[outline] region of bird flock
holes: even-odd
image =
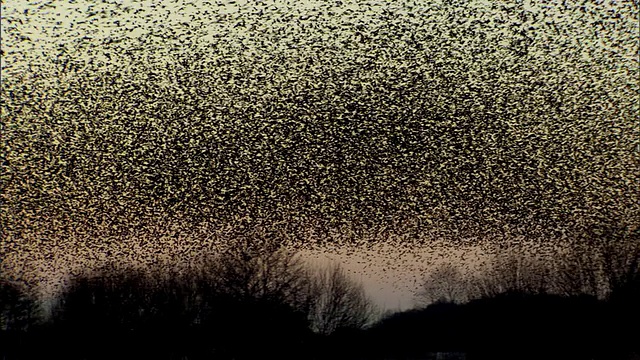
[[[381,242],[412,248],[436,239],[468,243],[483,239],[583,239],[594,228],[637,229],[640,218],[638,8],[633,1],[576,2],[490,1],[205,1],[121,2],[101,1],[2,3],[2,233],[0,255],[16,270],[29,258],[49,270],[72,254],[102,258],[162,256],[188,258],[235,238],[275,239],[294,247],[368,246]]]

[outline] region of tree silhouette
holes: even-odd
[[[341,329],[360,329],[373,320],[374,307],[364,294],[363,288],[349,279],[339,266],[314,272],[309,270],[295,252],[279,246],[244,247],[237,243],[219,254],[207,256],[187,267],[172,267],[164,265],[143,269],[109,265],[70,280],[69,285],[60,295],[53,308],[50,326],[50,345],[58,342],[69,345],[59,349],[55,355],[71,359],[132,358],[146,357],[176,359],[181,358],[252,359],[264,357],[298,358],[311,349],[317,349],[319,334],[326,335]]]
[[[437,302],[451,302],[458,303],[466,301],[469,295],[469,285],[468,281],[464,276],[458,267],[450,263],[442,263],[426,276],[423,281],[421,289],[417,294],[417,299],[418,303],[425,305]]]
[[[102,269],[93,274],[71,280],[69,288],[65,290],[54,310],[54,328],[60,331],[61,338],[73,339],[74,344],[64,355],[71,358],[146,357],[175,358],[188,355],[192,358],[215,356],[219,358],[254,358],[259,353],[288,358],[294,353],[310,334],[306,313],[303,306],[306,300],[307,280],[300,262],[282,250],[257,256],[241,258],[234,254],[225,254],[212,258],[202,266],[184,274],[168,269],[152,269],[145,272],[114,267]]]
[[[4,272],[0,272],[0,356],[4,359],[10,359],[15,357],[26,344],[28,332],[33,330],[38,325],[39,309],[38,304],[25,288],[15,281],[10,280]]]
[[[555,270],[552,279],[555,291],[567,295],[587,294],[607,299],[614,292],[618,292],[622,289],[632,290],[636,285],[635,280],[640,272],[640,231],[617,228],[598,227],[588,231],[584,239],[569,243],[565,254],[556,258]]]
[[[34,300],[16,283],[4,278],[0,278],[0,331],[6,332],[27,331],[35,322],[38,315],[37,310],[37,306]]]
[[[310,294],[312,301],[310,312],[311,326],[318,333],[328,335],[339,329],[361,329],[373,321],[377,313],[374,305],[367,297],[362,286],[350,280],[344,270],[338,265],[317,271],[312,278],[312,290]]]
[[[480,272],[470,279],[471,285],[470,287],[471,291],[470,298],[476,298],[489,297],[504,293],[511,292],[532,294],[547,293],[547,279],[546,275],[548,272],[547,265],[530,254],[522,253],[516,250],[512,250],[503,254],[497,254],[487,266]]]

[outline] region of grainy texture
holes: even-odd
[[[163,255],[182,258],[208,251],[237,236],[276,238],[293,246],[364,245],[368,242],[391,241],[412,247],[434,240],[590,238],[602,228],[632,233],[640,220],[638,93],[638,7],[633,1],[591,3],[446,1],[438,2],[287,2],[275,1],[125,3],[79,1],[75,3],[2,4],[2,234],[0,256],[17,269],[26,257],[47,268],[59,268],[68,253],[95,259]]]

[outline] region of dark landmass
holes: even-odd
[[[305,268],[293,254],[282,250],[255,253],[239,252],[226,254],[206,261],[199,267],[180,272],[170,270],[146,271],[113,267],[73,278],[47,313],[35,301],[9,280],[3,280],[1,295],[2,314],[1,351],[3,359],[327,359],[586,359],[613,360],[638,359],[640,329],[640,278],[637,258],[604,299],[585,293],[563,295],[512,287],[500,293],[488,293],[465,302],[439,301],[423,308],[379,316],[359,285],[351,282],[338,267],[314,272]]]

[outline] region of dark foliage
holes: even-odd
[[[490,359],[627,360],[639,353],[639,281],[634,266],[603,300],[591,295],[568,296],[514,290],[475,299],[465,303],[437,302],[427,307],[389,315],[368,328],[348,322],[328,334],[312,323],[317,317],[318,306],[312,302],[332,298],[309,275],[289,253],[274,251],[257,255],[228,253],[191,272],[168,271],[145,271],[112,268],[74,279],[53,308],[52,317],[40,324],[33,320],[35,306],[19,288],[3,281],[2,294],[3,307],[2,352],[4,359],[255,359],[432,359],[441,358]],[[342,317],[349,308],[357,315],[361,308],[347,306],[335,316]],[[349,288],[349,284],[340,280],[341,287]],[[333,321],[332,314],[322,320]],[[341,274],[336,270],[327,274]]]
[[[0,272],[0,355],[5,357],[9,356],[13,356],[11,348],[2,344],[13,344],[15,349],[23,347],[27,344],[27,335],[37,324],[38,308],[35,301],[29,296],[25,292],[18,284],[8,279]]]
[[[338,312],[326,312],[327,300],[336,297],[334,288],[325,286],[322,278],[316,279],[292,253],[277,248],[270,251],[228,251],[187,270],[165,268],[139,270],[114,267],[106,267],[92,273],[72,278],[70,284],[58,297],[50,318],[41,324],[19,333],[3,331],[4,346],[6,359],[116,359],[259,359],[264,358],[297,359],[325,348],[327,336],[316,335],[312,329],[327,329],[317,319],[332,323],[332,331],[363,326],[370,319],[372,307],[358,286],[351,282],[337,267],[332,273],[341,286],[340,301],[333,306]],[[8,313],[12,319],[22,316],[12,302]],[[23,295],[15,289],[3,288],[13,300]]]
[[[591,296],[579,296],[569,297],[557,295],[509,292],[471,301],[465,304],[437,303],[423,309],[394,314],[380,321],[370,332],[370,343],[376,345],[375,353],[381,356],[372,358],[388,358],[425,356],[426,352],[452,352],[457,351],[467,353],[470,359],[625,359],[637,350],[637,339],[640,334],[637,325],[637,316],[629,308],[622,312],[617,302],[599,300]]]

